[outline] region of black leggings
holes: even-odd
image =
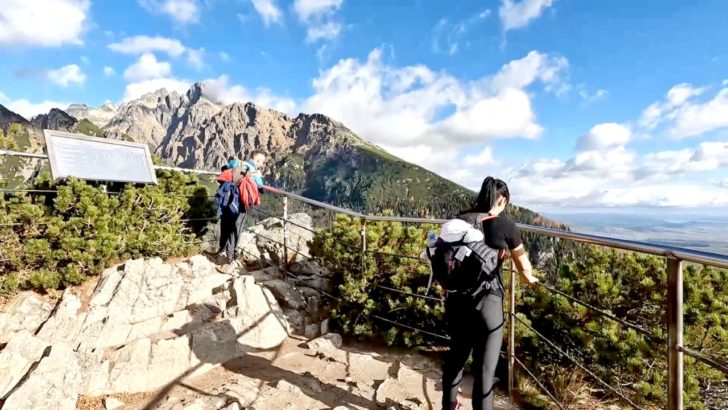
[[[231,215],[224,212],[220,218],[220,231],[219,252],[226,252],[229,260],[231,262],[235,260],[239,237],[247,214],[243,213],[238,215]]]
[[[445,317],[451,339],[450,346],[443,368],[442,384],[443,388],[443,410],[451,410],[456,400],[458,387],[462,377],[464,367],[471,353],[473,354],[472,370],[474,375],[474,383],[472,397],[472,405],[474,410],[492,410],[494,405],[494,377],[502,343],[504,319],[503,312],[503,297],[491,294],[483,298],[477,305],[471,299],[456,295],[448,297],[445,302]]]

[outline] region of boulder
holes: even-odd
[[[70,346],[64,343],[56,343],[51,347],[49,355],[41,360],[38,366],[20,386],[5,401],[4,408],[11,409],[75,409],[81,383],[81,368],[76,354]]]
[[[292,309],[284,309],[283,313],[287,320],[290,326],[291,332],[301,335],[305,333],[306,323],[306,319],[301,311],[296,310]]]
[[[268,218],[242,234],[238,246],[245,260],[249,262],[254,262],[262,258],[279,263],[282,259],[284,238],[283,221],[279,218]],[[314,237],[311,217],[303,213],[289,215],[288,233],[288,238],[286,243],[289,248],[286,253],[289,261],[297,261],[306,260],[309,253],[308,244]]]
[[[309,339],[317,338],[320,334],[320,325],[316,323],[312,323],[314,324],[307,325],[305,328],[304,332],[304,336]]]
[[[347,364],[347,352],[339,349],[342,344],[341,335],[331,333],[330,334],[322,336],[307,343],[307,347],[315,354],[337,362]]]
[[[330,325],[330,319],[326,319],[321,322],[321,335],[325,335],[329,333],[331,328]]]
[[[311,288],[329,293],[333,291],[333,284],[332,280],[324,277],[318,276],[300,276],[294,279],[295,285],[299,287],[306,287]]]
[[[0,399],[6,396],[23,379],[33,366],[37,364],[44,355],[48,353],[46,349],[49,345],[47,342],[35,337],[26,331],[20,331],[13,337],[7,345],[0,353]]]
[[[278,279],[263,282],[263,285],[270,290],[276,299],[282,306],[297,310],[302,309],[306,307],[306,302],[300,291],[291,284],[285,281]]]
[[[52,305],[46,302],[33,292],[24,292],[14,298],[12,303],[5,307],[5,311],[0,314],[0,344],[7,343],[13,336],[16,332],[27,331],[33,333],[47,320],[53,309]]]
[[[250,276],[243,276],[231,282],[230,297],[230,303],[234,306],[230,310],[231,315],[230,324],[236,332],[238,342],[249,347],[261,349],[268,349],[278,346],[288,337],[289,327],[285,317],[273,294],[268,290],[256,284],[254,278]]]
[[[301,260],[294,263],[290,265],[289,269],[291,273],[302,276],[313,276],[330,277],[331,273],[326,269],[322,267],[317,263],[313,261],[309,260]]]
[[[390,403],[398,403],[402,408],[409,409],[422,409],[427,408],[423,405],[428,402],[423,390],[431,390],[433,386],[427,386],[434,382],[418,372],[399,362],[395,362],[390,369],[390,375],[376,390],[375,400],[378,405],[384,406]]]

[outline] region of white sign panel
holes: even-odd
[[[86,180],[157,184],[156,177],[148,146],[143,144],[90,137],[82,135],[50,130],[44,130],[47,149],[53,178],[57,179],[71,176]]]

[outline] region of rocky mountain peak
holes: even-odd
[[[67,107],[66,112],[72,116],[79,120],[86,119],[90,121],[98,127],[102,127],[106,125],[116,113],[118,109],[113,103],[106,103],[96,109],[92,108],[85,104],[72,104]]]
[[[31,119],[33,126],[40,129],[50,129],[71,132],[78,121],[75,117],[57,108],[52,108],[48,114],[41,114],[36,116]]]
[[[30,125],[28,120],[23,117],[0,104],[0,129],[5,129],[9,124],[14,123],[19,123],[22,125]]]

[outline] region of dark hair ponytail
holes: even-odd
[[[494,207],[499,196],[503,196],[506,200],[506,204],[510,202],[510,193],[507,185],[504,181],[489,176],[484,179],[481,189],[476,199],[474,207],[468,212],[487,213]]]

